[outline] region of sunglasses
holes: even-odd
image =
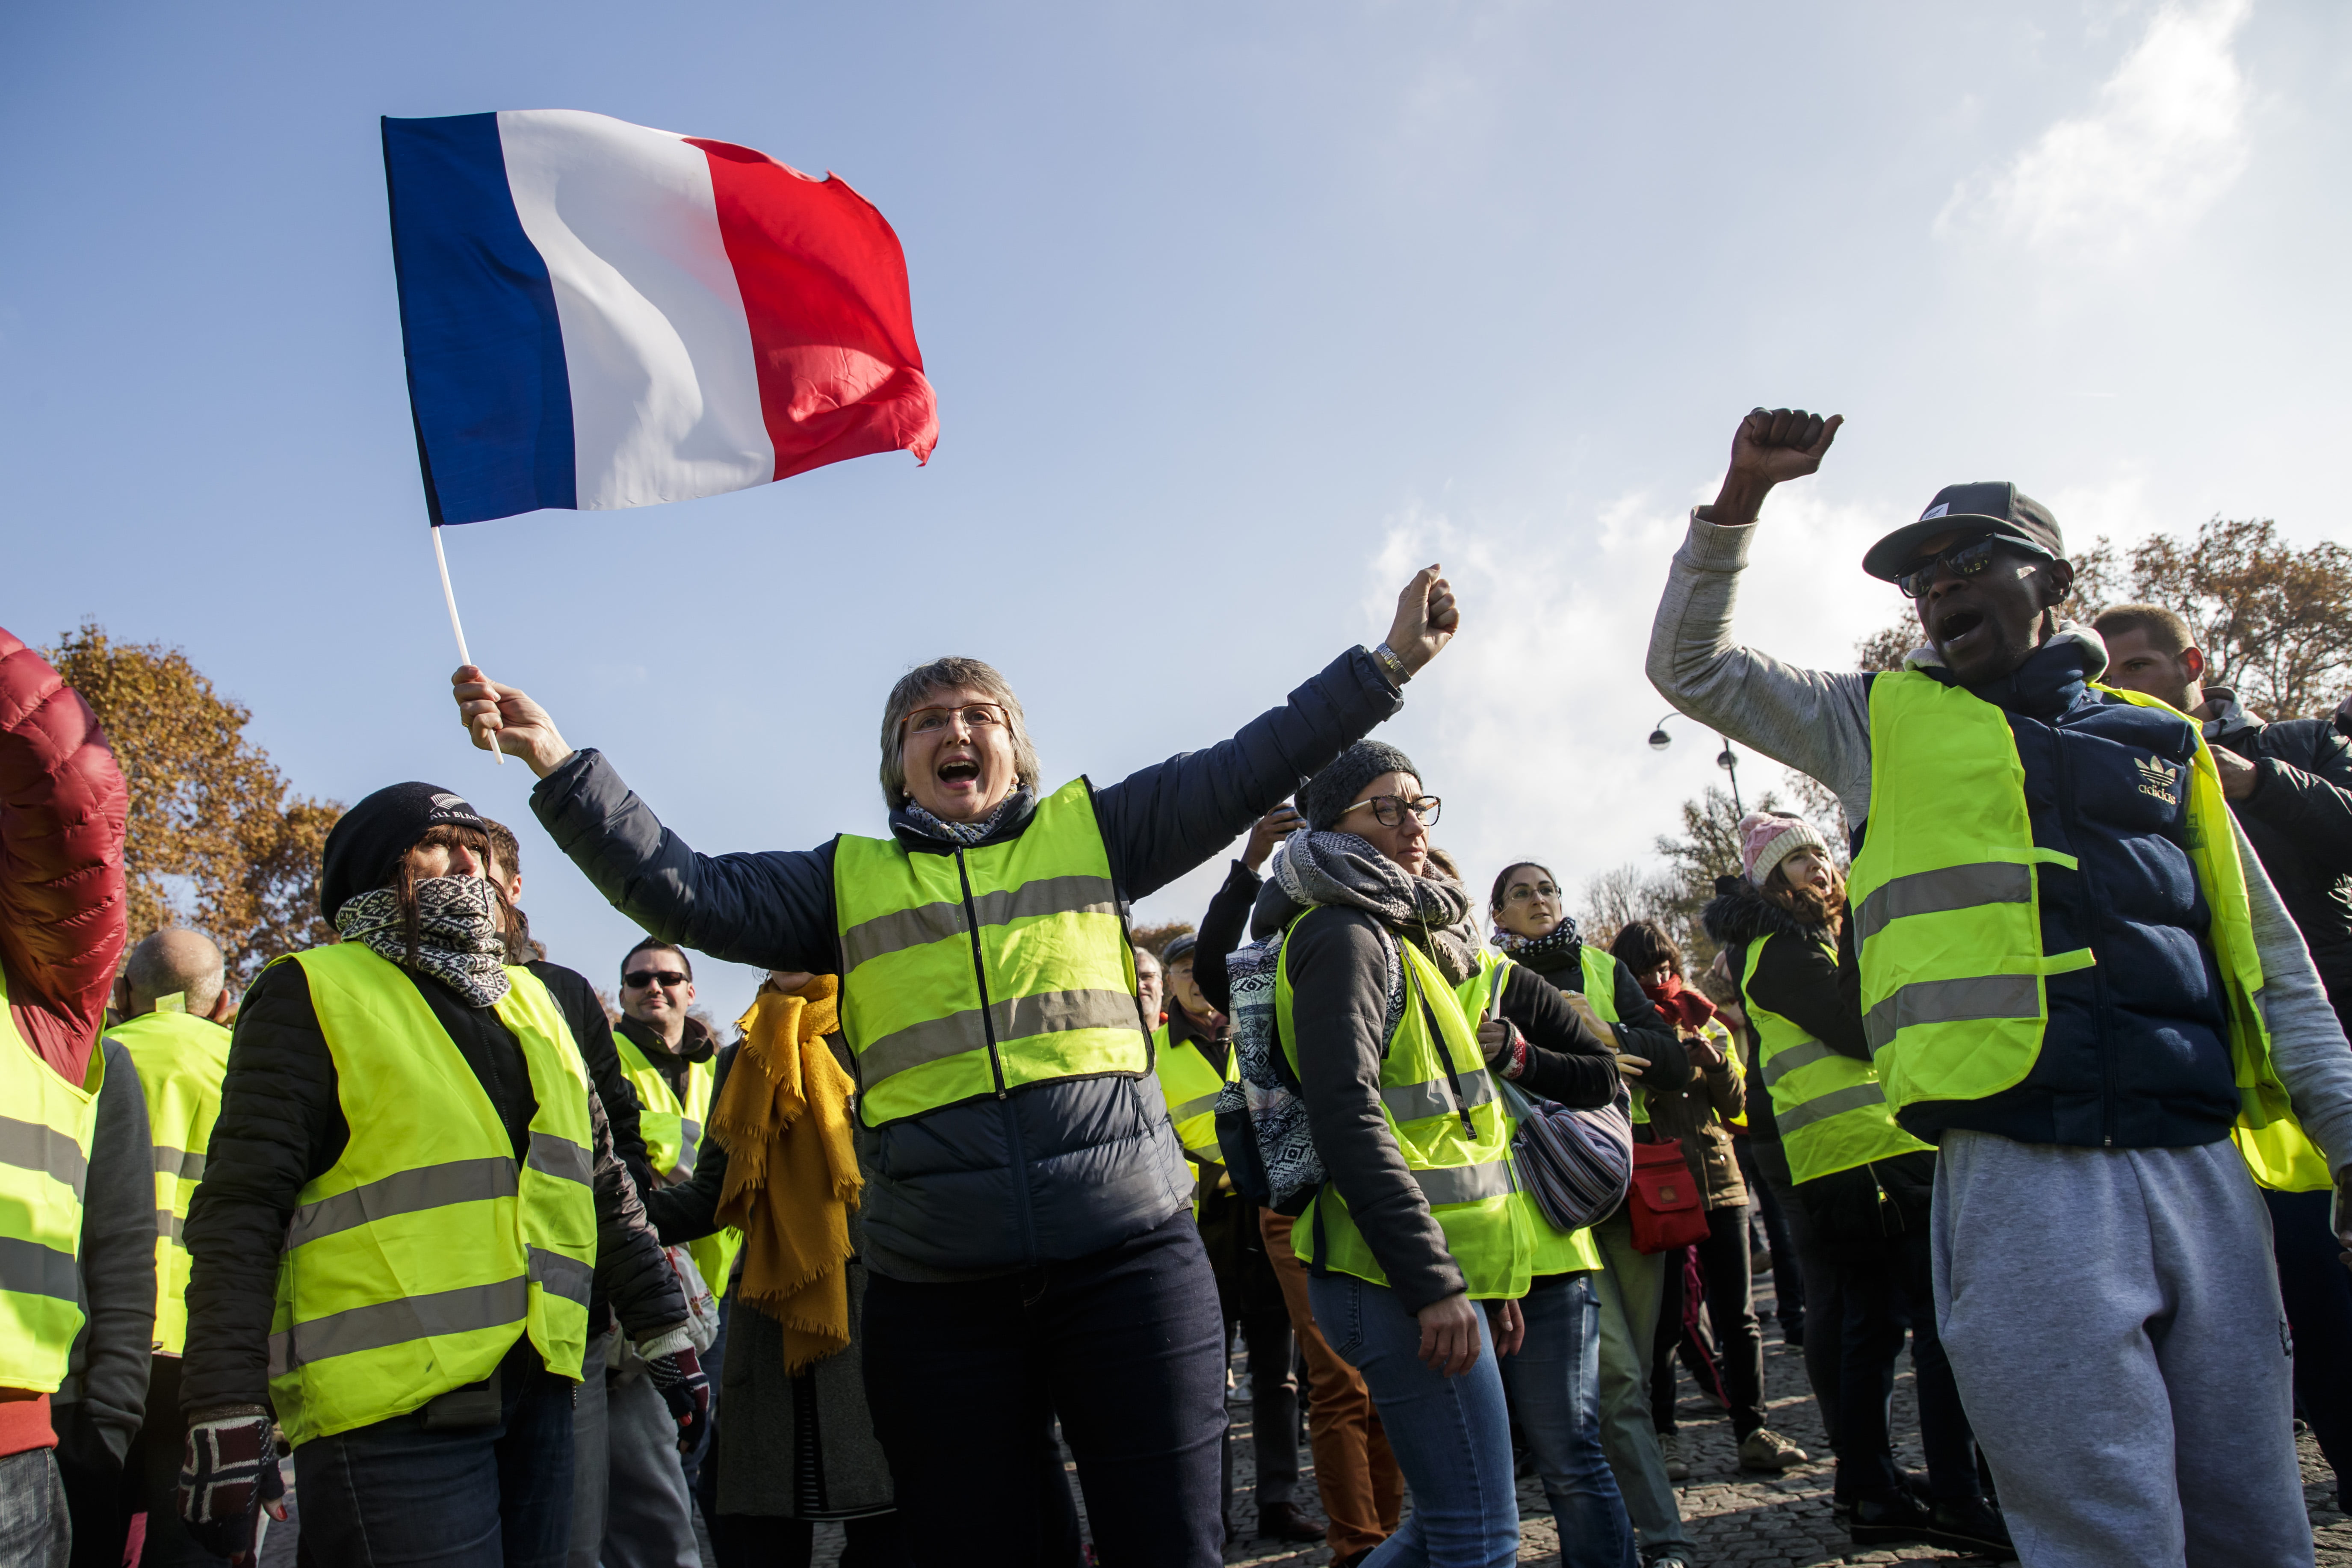
[[[1440,796],[1425,795],[1411,800],[1391,795],[1377,795],[1354,803],[1339,815],[1343,817],[1369,805],[1378,824],[1386,827],[1394,827],[1402,823],[1404,811],[1409,810],[1423,826],[1434,826],[1439,819],[1442,804]]]
[[[641,970],[625,973],[623,976],[624,985],[628,988],[644,989],[658,984],[666,987],[677,985],[686,983],[689,977],[682,972],[667,970]]]
[[[1980,575],[1995,561],[2008,554],[2040,560],[2051,559],[2046,552],[2007,536],[1990,535],[1969,543],[1946,550],[1900,576],[1896,585],[1906,597],[1915,600],[1925,598],[1937,579],[1947,573],[1966,580]]]

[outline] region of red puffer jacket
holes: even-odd
[[[5,629],[0,629],[0,959],[5,959],[8,1007],[18,1033],[48,1065],[77,1085],[83,1080],[126,938],[124,851],[128,790],[89,706],[38,653]]]

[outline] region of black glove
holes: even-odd
[[[285,1492],[272,1434],[273,1416],[257,1405],[205,1414],[192,1422],[186,1440],[178,1492],[180,1512],[194,1538],[215,1554],[240,1562],[252,1555],[259,1511],[267,1503],[274,1519],[287,1517],[278,1500]]]
[[[662,1396],[680,1428],[678,1447],[681,1454],[692,1451],[709,1424],[711,1400],[709,1385],[696,1352],[690,1346],[646,1362],[648,1378]]]

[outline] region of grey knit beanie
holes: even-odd
[[[1360,791],[1373,779],[1391,772],[1410,773],[1418,781],[1422,776],[1412,761],[1398,749],[1380,742],[1366,740],[1356,742],[1314,776],[1297,792],[1297,806],[1312,829],[1328,832],[1358,796]]]

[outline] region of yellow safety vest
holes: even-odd
[[[191,1263],[183,1235],[190,1202],[202,1176],[210,1134],[218,1114],[231,1038],[230,1030],[210,1020],[181,1012],[152,1012],[128,1019],[107,1034],[124,1047],[135,1067],[147,1108],[153,1148],[157,1233],[157,1299],[153,1349],[173,1357],[183,1353],[187,1322],[185,1299]]]
[[[1556,1228],[1537,1205],[1529,1184],[1515,1171],[1515,1197],[1525,1211],[1534,1247],[1529,1271],[1532,1279],[1602,1268],[1604,1259],[1588,1226],[1566,1233]],[[1507,982],[1508,958],[1490,943],[1481,946],[1478,969],[1457,989],[1465,1016],[1475,1030],[1491,1004],[1498,1004]],[[1517,1120],[1510,1114],[1510,1101],[1506,1096],[1503,1104],[1513,1155],[1517,1157]]]
[[[715,1061],[687,1063],[687,1096],[682,1102],[665,1075],[635,1042],[616,1027],[613,1036],[623,1071],[639,1100],[639,1128],[658,1182],[667,1186],[691,1178],[708,1123],[716,1075]],[[741,1230],[727,1227],[688,1244],[688,1250],[714,1295],[723,1295],[727,1288],[728,1271],[744,1239]]]
[[[1517,1299],[1528,1289],[1536,1241],[1510,1166],[1509,1125],[1459,996],[1419,948],[1401,940],[1406,994],[1404,1007],[1382,1058],[1380,1087],[1384,1120],[1475,1299]],[[1388,1279],[1333,1184],[1325,1182],[1294,1226],[1293,1237],[1302,1260],[1385,1286]],[[1293,988],[1287,963],[1287,937],[1313,910],[1297,917],[1286,932],[1277,971],[1276,1021],[1294,1076],[1297,1070]]]
[[[1239,1081],[1238,1049],[1228,1045],[1225,1068],[1221,1074],[1194,1042],[1171,1043],[1166,1024],[1152,1035],[1156,1073],[1176,1134],[1192,1161],[1222,1165],[1223,1156],[1217,1134],[1214,1111],[1216,1099],[1225,1084]]]
[[[1140,1077],[1150,1069],[1148,1035],[1135,993],[1136,968],[1087,783],[1082,776],[1044,798],[1019,837],[986,847],[911,854],[896,840],[842,836],[835,843],[835,888],[844,962],[841,1017],[860,1079],[859,1115],[870,1128],[1038,1082],[1111,1075]]]
[[[2037,1061],[2048,1017],[2044,976],[2091,967],[2093,952],[2042,952],[2037,868],[2075,865],[2074,857],[2034,846],[2015,740],[1999,707],[1913,670],[1881,673],[1871,689],[1872,797],[1864,845],[1853,866],[1848,892],[1856,923],[1865,1031],[1894,1108],[1925,1100],[1984,1099],[2024,1081]],[[2242,1105],[2233,1136],[2259,1183],[2285,1190],[2317,1190],[2331,1185],[2324,1159],[2301,1131],[2274,1067],[2260,1004],[2263,979],[2235,836],[2210,748],[2185,717],[2195,748],[2189,783],[2188,848],[2210,914],[2209,931],[2223,985],[2231,1056]],[[2173,711],[2158,700],[2101,686],[2095,689],[2137,706]]]
[[[1799,940],[1785,934],[1771,934],[1748,942],[1742,974],[1742,996],[1758,1039],[1758,1067],[1772,1099],[1775,1123],[1794,1182],[1801,1183],[1898,1154],[1931,1149],[1904,1131],[1896,1122],[1874,1064],[1838,1053],[1783,1016],[1754,1002],[1751,981],[1769,942]],[[1821,942],[1834,964],[1837,955],[1833,944]]]
[[[559,1004],[527,968],[507,967],[510,988],[495,1011],[521,1047],[537,1106],[520,1164],[490,1098],[408,975],[362,944],[343,942],[291,955],[304,970],[316,1014],[335,1067],[349,1139],[336,1164],[301,1188],[280,1260],[269,1352],[270,1389],[280,1423],[295,1444],[383,1421],[488,1375],[525,1332],[551,1372],[580,1378],[596,1239],[587,1074]]]
[[[103,1051],[93,1047],[84,1084],[78,1088],[58,1075],[17,1033],[6,1003],[5,973],[0,973],[0,1386],[54,1394],[65,1380],[71,1345],[85,1318],[79,1302],[79,1251],[86,1177],[103,1075]]]

